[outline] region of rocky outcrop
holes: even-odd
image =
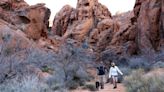
[[[124,52],[124,54],[132,55],[137,53],[136,49],[137,50],[136,38],[137,40],[136,36],[137,32],[136,27],[135,25],[131,25],[133,24],[131,20],[131,18],[135,17],[134,16],[133,12],[126,12],[128,13],[124,13],[113,17],[115,19],[113,20],[119,21],[120,28],[117,33],[116,31],[115,33],[112,40],[110,45],[114,46],[118,46],[120,47],[121,45],[121,48],[124,48],[124,51],[118,51],[121,52],[119,53]]]
[[[73,8],[67,5],[64,7],[62,9],[55,17],[54,22],[52,29],[53,30],[54,34],[66,39],[69,38],[76,40],[81,43],[86,45],[84,46],[93,50],[93,51],[97,53],[97,57],[103,58],[105,56],[112,55],[118,57],[125,57],[133,55],[141,54],[154,53],[162,49],[164,44],[163,37],[164,39],[163,17],[164,5],[162,0],[136,0],[136,3],[132,12],[129,12],[121,14],[114,16],[111,17],[111,15],[107,8],[103,5],[98,2],[98,0],[78,0],[77,6],[76,9]]]
[[[71,38],[80,42],[81,43],[86,45],[85,47],[91,48],[94,52],[98,53],[97,57],[101,56],[101,53],[111,51],[112,49],[112,53],[115,52],[116,54],[123,55],[131,55],[136,54],[137,49],[136,38],[136,26],[131,26],[132,24],[131,18],[135,17],[134,16],[132,12],[125,14],[120,15],[112,18],[111,14],[110,13],[106,7],[98,2],[98,0],[78,0],[77,6],[76,9],[73,8],[67,5],[63,7],[61,11],[56,15],[53,24],[52,30],[54,34],[62,37],[66,39]]]
[[[160,50],[161,46],[159,45],[162,45],[163,37],[162,35],[164,34],[163,31],[163,22],[162,22],[164,18],[162,14],[163,7],[164,7],[162,3],[163,3],[163,0],[137,0],[134,9],[135,17],[137,22],[137,26],[138,36],[138,45],[141,52],[142,53],[144,54],[149,53],[153,53],[159,50]]]
[[[25,49],[30,47],[30,43],[29,39],[26,38],[26,34],[25,34],[20,30],[18,29],[14,26],[0,19],[0,41],[1,47],[0,45],[2,51],[0,51],[3,56],[4,54],[2,54],[3,52],[6,53],[5,55],[15,53],[17,51]],[[7,48],[5,49],[2,48]]]
[[[30,6],[23,0],[3,0],[1,1],[0,2],[0,19],[2,19],[11,24],[17,27],[27,34],[28,37],[34,39],[38,39],[42,37],[47,37],[46,31],[47,33],[47,28],[49,25],[48,20],[50,16],[50,10],[48,8],[44,7],[44,4],[39,4],[31,6]],[[7,16],[9,17],[6,17]]]
[[[67,29],[68,25],[70,21],[69,22],[71,15],[71,14],[73,11],[74,10],[71,6],[67,5],[65,6],[61,9],[59,13],[57,13],[53,22],[53,26],[52,29],[54,34],[59,36],[63,36]]]
[[[20,20],[24,20],[24,18],[30,21],[24,24],[23,22],[22,25],[24,25],[25,28],[23,28],[19,27],[25,32],[29,38],[36,39],[36,40],[42,37],[47,37],[47,28],[49,25],[47,18],[48,20],[50,15],[50,10],[48,8],[44,7],[44,4],[36,4],[38,5],[31,6],[27,8],[22,9],[17,11],[18,17],[19,15],[22,19]],[[18,25],[20,25],[19,23]]]
[[[98,23],[104,19],[111,18],[111,15],[107,8],[99,3],[98,2],[97,0],[78,0],[77,6],[76,9],[74,9],[68,5],[64,7],[63,8],[55,17],[53,24],[52,31],[53,31],[55,35],[57,35],[61,36],[65,38],[71,38],[75,39],[79,41],[84,41],[86,37],[89,37],[91,31],[96,28]]]

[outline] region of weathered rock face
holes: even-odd
[[[163,47],[160,49],[164,50],[164,1],[162,0],[162,4],[160,5],[162,5],[161,9],[160,20],[160,47]]]
[[[55,16],[54,23],[52,29],[53,33],[64,38],[71,38],[76,40],[80,42],[81,43],[87,43],[84,45],[89,45],[87,46],[95,51],[93,52],[95,52],[99,53],[97,57],[101,56],[101,53],[111,51],[116,54],[122,55],[123,54],[127,54],[129,55],[136,54],[137,48],[136,41],[136,26],[131,26],[132,24],[131,18],[134,18],[134,14],[133,13],[129,13],[124,15],[119,15],[122,16],[119,20],[119,17],[112,19],[111,15],[107,8],[103,5],[98,2],[98,0],[78,0],[77,6],[76,9],[73,8],[67,5],[63,7],[61,11]]]
[[[71,8],[73,7],[67,6],[63,7],[63,9],[55,16],[54,23],[52,29],[55,35],[63,36],[65,38],[71,38],[75,39],[79,41],[84,41],[86,37],[88,37],[90,34],[91,30],[97,27],[98,22],[102,21],[102,20],[107,18],[111,19],[111,15],[107,8],[99,3],[98,2],[97,0],[78,0],[77,6],[76,9]]]
[[[39,39],[41,37],[45,37],[47,36],[46,31],[47,33],[47,28],[49,24],[48,21],[50,14],[50,10],[48,8],[44,7],[44,4],[40,4],[32,6],[30,6],[23,0],[4,0],[0,1],[0,18],[6,21],[11,24],[16,26],[24,32],[26,33],[29,38],[35,39]]]
[[[164,18],[162,14],[163,14],[163,0],[137,0],[136,3],[135,8],[134,6],[134,11],[137,22],[138,39],[138,45],[141,52],[142,53],[146,54],[147,53],[153,53],[158,50],[159,50],[162,44],[163,39],[164,39],[162,35],[164,34],[163,31],[163,22],[162,22]]]
[[[1,0],[0,3],[0,7],[5,10],[9,10],[7,11],[13,10],[20,9],[24,7],[28,7],[29,5],[23,0]]]
[[[116,53],[117,52],[120,54],[128,55],[132,55],[137,53],[136,35],[137,33],[136,26],[134,25],[132,25],[131,17],[132,19],[134,16],[133,12],[126,12],[128,13],[124,13],[117,16],[115,16],[112,18],[116,21],[119,21],[120,28],[118,30],[113,36],[112,40],[109,46],[107,47],[110,48],[111,46],[116,47],[121,49],[116,49]]]
[[[163,49],[163,34],[164,36],[163,29],[163,18],[164,18],[162,14],[163,6],[163,0],[136,0],[136,5],[135,3],[134,9],[132,13],[122,14],[118,16],[112,17],[117,21],[119,21],[120,27],[120,28],[117,33],[116,31],[114,34],[111,42],[106,49],[106,50],[101,54],[103,58],[106,54],[115,56],[118,55],[124,56],[124,55],[143,54],[151,54]],[[134,16],[133,14],[134,11]]]
[[[22,55],[21,54],[21,50],[22,51],[26,49],[31,47],[31,43],[30,41],[22,31],[18,29],[14,26],[13,26],[6,22],[0,19],[0,51],[1,49],[0,54],[2,59],[2,57],[4,58],[9,56],[15,53],[20,52],[20,57],[18,55],[19,59],[21,56],[25,57],[24,56],[22,53]]]
[[[44,7],[44,4],[40,4],[32,6],[31,6],[27,8],[22,9],[17,11],[19,16],[22,18],[23,21],[25,17],[25,21],[27,17],[28,20],[30,21],[26,22],[26,25],[23,24],[25,23],[21,24],[25,26],[25,28],[23,28],[23,30],[27,35],[29,38],[38,39],[42,37],[47,37],[47,32],[46,34],[48,25],[49,24],[47,19],[49,19],[50,14],[50,10],[48,8]]]
[[[57,15],[55,17],[53,24],[52,30],[54,30],[54,34],[56,35],[63,36],[67,29],[68,25],[70,21],[69,22],[71,14],[73,11],[74,10],[71,6],[67,5],[65,6],[61,9],[59,13],[57,13]]]
[[[111,15],[107,8],[99,3],[98,0],[78,0],[77,6],[76,9],[73,8],[67,5],[55,16],[54,23],[52,29],[52,30],[56,36],[57,35],[67,39],[67,38],[71,38],[76,40],[80,42],[80,43],[84,43],[90,48],[94,50],[94,52],[97,52],[99,57],[102,58],[106,55],[112,55],[118,57],[124,57],[138,54],[143,53],[141,54],[153,53],[163,48],[164,40],[163,41],[164,35],[164,26],[163,21],[164,1],[160,0],[136,0],[136,4],[135,4],[133,12],[130,12],[111,17]]]

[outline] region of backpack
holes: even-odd
[[[105,73],[105,71],[104,66],[100,66],[99,68],[98,66],[98,75],[104,75]]]

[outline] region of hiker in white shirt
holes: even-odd
[[[115,64],[113,61],[111,64],[111,67],[109,71],[109,78],[112,78],[113,85],[114,87],[113,86],[114,89],[117,88],[118,74],[119,72],[122,76],[123,74],[120,70]]]

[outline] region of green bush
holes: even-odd
[[[46,65],[41,67],[43,68],[41,69],[43,73],[44,72],[51,73],[52,75],[53,69]]]
[[[163,89],[164,85],[164,79],[163,81],[164,76],[160,76],[162,75],[158,76],[154,75],[147,77],[144,76],[144,70],[140,69],[136,71],[133,71],[131,75],[126,77],[125,78],[124,83],[127,88],[127,92],[164,92],[164,87]]]

